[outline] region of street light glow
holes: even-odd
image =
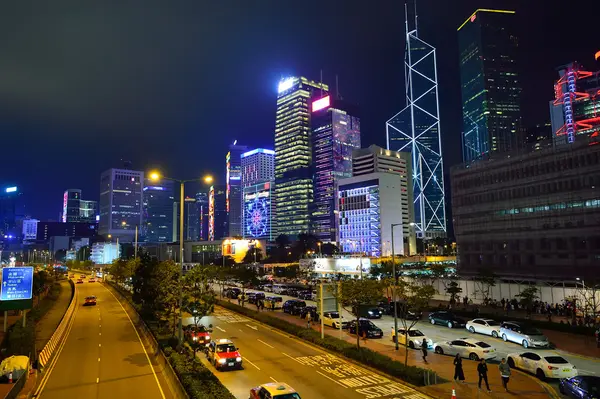
[[[161,180],[160,179],[160,173],[156,171],[152,171],[154,172],[150,172],[149,176],[150,180],[155,181]]]
[[[203,179],[206,184],[208,184],[212,183],[214,179],[213,180],[213,176],[209,175],[208,175],[203,178]]]

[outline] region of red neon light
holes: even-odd
[[[473,14],[470,19],[471,22],[474,22],[476,19],[476,14]]]
[[[327,96],[313,102],[312,105],[312,112],[315,112],[330,106],[330,96]]]

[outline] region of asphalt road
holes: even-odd
[[[390,380],[384,376],[356,366],[287,335],[279,332],[233,312],[217,307],[214,314],[200,320],[205,325],[213,324],[212,339],[231,339],[238,348],[243,359],[243,370],[215,371],[202,352],[197,355],[203,362],[237,398],[247,399],[251,388],[267,382],[285,382],[295,388],[303,398],[311,399],[332,397],[354,399],[385,397],[391,399],[422,399],[429,398],[408,386]],[[184,325],[193,323],[192,318],[185,318]]]
[[[78,305],[75,310],[73,323],[55,364],[48,365],[48,381],[42,380],[42,390],[36,397],[46,399],[82,398],[107,399],[127,398],[162,399],[166,398],[151,365],[140,340],[125,311],[114,296],[100,283],[88,283],[86,279],[84,284],[76,284]],[[82,306],[86,296],[95,295],[98,300],[96,306]]]

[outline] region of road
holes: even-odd
[[[200,320],[205,325],[213,324],[213,339],[231,339],[239,349],[243,359],[243,369],[218,372],[207,362],[203,352],[198,355],[203,362],[237,398],[247,399],[251,388],[267,382],[285,382],[295,388],[303,398],[322,398],[333,397],[355,399],[382,397],[401,399],[422,399],[429,398],[408,386],[390,380],[384,376],[356,366],[330,354],[233,312],[217,307],[214,314]],[[184,325],[193,323],[192,318],[185,318]]]
[[[127,314],[115,297],[100,283],[88,283],[86,278],[84,284],[76,284],[77,295],[76,299],[79,303],[74,312],[74,318],[63,346],[58,348],[58,357],[55,363],[49,365],[44,378],[41,382],[37,398],[50,399],[79,398],[110,399],[140,397],[147,399],[166,399],[168,392],[163,393],[163,389],[146,353],[143,345]],[[85,296],[95,295],[98,299],[96,306],[82,306]]]

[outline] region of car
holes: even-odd
[[[195,326],[193,323],[184,327],[184,333],[185,337],[194,342],[201,345],[208,346],[211,341],[211,335],[212,330],[209,329],[202,325]]]
[[[90,283],[96,282],[96,279],[92,277],[93,278],[91,278],[87,281]]]
[[[238,350],[230,339],[219,339],[219,340],[210,342],[206,352],[207,359],[213,364],[217,371],[221,371],[228,368],[235,368],[242,369],[242,358]]]
[[[285,383],[271,382],[272,383],[267,383],[251,389],[249,399],[301,399],[300,395],[292,387]]]
[[[466,326],[466,321],[460,318],[449,312],[445,311],[440,311],[436,312],[429,313],[429,319],[431,324],[434,325],[438,324],[441,325],[445,325],[449,328],[461,328]]]
[[[585,376],[577,376],[566,379],[561,379],[559,382],[559,392],[569,398],[588,399],[595,399],[600,398],[600,377],[587,375]]]
[[[380,308],[376,307],[372,307],[374,308],[369,308],[366,313],[367,313],[366,317],[370,319],[378,319],[382,318],[383,314],[383,312]]]
[[[82,279],[78,279],[76,282],[76,284],[83,284],[83,280]]]
[[[93,306],[97,305],[97,298],[94,296],[89,296],[85,298],[84,306]]]
[[[273,285],[271,284],[266,284],[268,285],[264,285],[262,290],[265,292],[273,292]]]
[[[541,348],[545,348],[549,346],[549,342],[548,340],[539,329],[526,325],[528,324],[517,322],[503,322],[500,326],[500,335],[504,342],[513,342],[521,345],[526,349],[530,347]]]
[[[308,313],[312,314],[311,315],[311,319],[316,322],[320,320],[318,311],[316,306],[305,306],[305,307],[301,309],[300,316],[301,319],[306,319]]]
[[[312,300],[312,291],[308,290],[298,291],[298,297],[299,299],[308,300]]]
[[[369,338],[383,338],[383,331],[378,327],[374,323],[368,319],[364,318],[360,318],[358,322],[358,329],[357,328],[357,321],[355,320],[351,321],[348,325],[348,329],[349,333],[353,334],[357,334],[357,329],[358,331],[358,335]]]
[[[80,277],[80,279],[85,279],[86,277],[86,275],[85,274],[81,274]]]
[[[289,296],[296,297],[297,297],[300,290],[297,288],[293,287],[289,287],[284,291],[286,292],[281,292]]]
[[[231,287],[232,288],[227,288],[224,292],[224,296],[230,299],[237,299],[241,293],[241,291],[239,288]]]
[[[73,278],[75,278],[75,276],[76,275],[72,274],[68,277]]]
[[[485,342],[471,338],[463,338],[455,340],[438,342],[434,344],[434,351],[438,354],[444,354],[454,356],[457,354],[464,358],[468,358],[472,360],[476,360],[484,359],[488,360],[496,358],[497,354],[497,350],[492,346]]]
[[[282,302],[282,297],[278,296],[267,296],[265,299],[270,302]]]
[[[500,323],[492,319],[485,319],[480,318],[471,320],[466,323],[466,328],[469,332],[473,333],[477,333],[491,336],[497,339],[500,335]]]
[[[288,300],[283,304],[282,309],[284,313],[288,313],[292,315],[299,315],[301,311],[301,308],[305,307],[307,305],[306,304],[303,300],[293,299],[292,300]]]
[[[252,293],[248,293],[247,296],[248,303],[252,304],[256,304],[259,300],[264,300],[265,298],[265,294],[263,293],[258,292],[254,292]]]
[[[433,348],[433,341],[424,335],[420,330],[416,329],[412,329],[408,331],[408,347],[412,349],[421,348],[423,340],[424,339],[426,340],[428,348]],[[402,329],[398,329],[399,341],[398,343],[401,345],[406,345],[406,331],[403,327]],[[392,342],[396,342],[395,330],[392,326],[391,336]]]
[[[559,355],[552,353],[544,353],[525,352],[521,353],[513,353],[507,355],[507,362],[510,367],[519,369],[536,375],[539,379],[543,380],[547,378],[570,378],[578,375],[577,368]]]
[[[323,324],[327,326],[329,326],[335,329],[339,329],[341,324],[342,329],[344,329],[348,327],[348,322],[342,315],[341,318],[339,312],[324,312],[323,315]]]

